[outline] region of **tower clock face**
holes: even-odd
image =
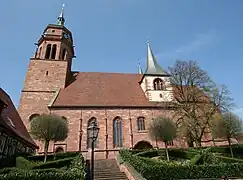
[[[70,37],[69,34],[65,33],[63,35],[65,39],[68,39]]]

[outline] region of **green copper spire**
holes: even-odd
[[[139,62],[138,67],[138,74],[143,74],[142,68],[141,67]]]
[[[161,68],[156,59],[154,55],[153,54],[152,49],[151,49],[149,41],[147,43],[147,66],[146,70],[144,74],[151,75],[167,75],[167,73]]]
[[[60,25],[62,25],[63,26],[65,22],[64,15],[64,8],[65,4],[63,4],[60,16],[58,18],[57,24]]]

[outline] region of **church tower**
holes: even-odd
[[[30,60],[26,77],[21,95],[20,103],[18,109],[22,119],[24,122],[27,128],[29,128],[29,121],[34,117],[40,114],[45,113],[49,113],[48,106],[56,96],[60,89],[65,88],[70,80],[71,74],[72,58],[74,57],[74,53],[72,33],[64,26],[65,21],[64,16],[64,7],[63,7],[60,15],[56,24],[48,24],[43,33],[36,44],[37,48],[34,57],[30,58]]]
[[[166,102],[173,101],[173,90],[170,81],[170,75],[162,69],[160,65],[158,63],[153,53],[149,41],[147,44],[147,67],[140,82],[140,85],[149,101],[158,102]],[[139,66],[139,74],[142,74],[142,70]]]

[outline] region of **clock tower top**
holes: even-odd
[[[57,24],[48,24],[46,28],[44,30],[41,36],[36,44],[37,48],[34,59],[53,60],[61,60],[68,61],[70,64],[74,56],[74,51],[73,40],[71,31],[67,29],[64,25],[65,20],[64,17],[64,5],[63,5],[60,16],[56,19],[58,19]]]

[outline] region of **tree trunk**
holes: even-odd
[[[201,140],[196,140],[196,145],[198,148],[202,147]]]
[[[230,138],[227,138],[229,145],[231,156],[233,158],[234,158],[233,151],[232,152],[231,142]]]
[[[165,143],[165,147],[166,153],[167,161],[170,161],[168,152],[167,143],[166,141]]]
[[[44,162],[46,162],[47,158],[47,154],[49,145],[49,141],[45,141],[44,148],[44,153],[45,157],[44,158]]]

